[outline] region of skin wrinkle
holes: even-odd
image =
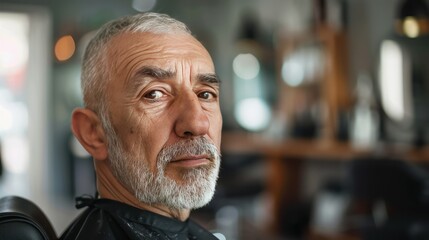
[[[118,54],[117,59],[118,57],[117,65],[120,66],[120,65],[131,66],[130,69],[132,70],[128,71],[128,74],[125,79],[124,84],[127,84],[130,78],[130,76],[133,72],[133,69],[139,64],[138,57],[144,52],[145,55],[149,56],[153,55],[157,55],[158,53],[163,52],[165,47],[156,47],[152,45],[154,44],[146,44],[145,46],[146,48],[139,49],[139,51],[135,51],[135,46],[130,47],[128,50],[123,52],[122,54]],[[112,44],[115,44],[113,43],[114,39],[112,39]],[[164,59],[169,59],[169,56]],[[147,59],[152,59],[149,57],[147,57]],[[134,60],[135,61],[137,62],[133,64]],[[134,44],[136,45],[141,46],[138,44]],[[122,56],[122,61],[121,59]]]
[[[111,59],[114,59],[116,63],[116,66],[127,66],[137,57],[143,52],[151,51],[149,44],[148,44],[143,47],[146,47],[142,49],[140,45],[136,43],[136,44],[130,46],[130,47],[127,51],[123,51],[119,52],[116,49],[112,54],[113,58]],[[116,43],[116,38],[118,38],[118,36],[116,36],[112,39],[111,38],[109,45],[113,47]],[[119,72],[119,69],[114,69],[118,72]]]
[[[140,57],[142,53],[146,53],[143,50],[141,51],[136,51],[130,56],[129,61],[129,62],[125,64],[126,67],[130,69],[127,74],[124,81],[124,85],[126,86],[128,85],[130,80],[132,77],[134,70],[134,69],[138,68],[140,64],[139,59],[139,55]]]
[[[136,141],[135,141],[131,143],[131,146],[129,151],[132,152],[139,152],[140,150],[141,145],[139,143],[138,145]],[[134,110],[132,109],[130,112],[130,113],[128,117],[127,121],[131,121]],[[143,116],[142,116],[136,126],[138,126],[138,124],[142,124],[140,123]],[[136,149],[137,148],[139,149]]]
[[[97,184],[98,185],[100,184],[104,186],[102,187],[105,189],[111,190],[109,189],[114,189],[114,187],[109,183],[111,183],[107,177],[106,175],[100,175],[96,177],[102,178],[100,179],[103,181],[98,181]],[[119,193],[120,192],[110,191],[109,190],[109,194],[114,198],[120,199],[119,198],[121,197]],[[100,188],[100,186],[98,186],[96,187]]]
[[[117,56],[118,60],[116,61],[121,65],[123,61],[127,61],[127,57],[130,60],[126,66],[134,60],[135,59],[131,57],[140,53],[140,52],[145,51],[144,55],[146,60],[156,59],[157,61],[161,60],[170,61],[170,60],[176,53],[174,50],[169,53],[163,55],[163,57],[159,57],[158,54],[161,52],[165,52],[165,46],[159,46],[161,45],[152,46],[156,43],[146,43],[142,49],[141,43],[138,43],[130,47],[125,51],[121,54]],[[189,51],[189,54],[198,53],[200,53],[194,49],[193,49]],[[156,35],[158,34],[148,33],[144,33],[142,34],[149,35]],[[116,39],[111,39],[112,43],[110,44],[114,45]],[[137,46],[140,48],[139,51],[134,50]],[[183,44],[187,46],[191,44]],[[119,36],[114,37],[118,39]],[[121,60],[121,57],[125,59]],[[153,56],[155,57],[150,57]]]

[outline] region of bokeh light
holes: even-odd
[[[67,35],[60,38],[59,38],[55,45],[55,57],[60,61],[65,61],[71,58],[75,52],[76,47],[75,46],[75,42],[72,36],[71,35]]]
[[[245,54],[240,54],[235,57],[233,61],[233,69],[235,74],[239,77],[243,79],[249,80],[254,78],[259,74],[260,70],[260,65],[258,60],[253,54],[247,53]]]
[[[238,102],[235,110],[235,117],[240,126],[250,131],[259,131],[265,129],[269,125],[271,117],[271,111],[269,106],[263,99],[257,98],[248,98],[242,100]]]
[[[411,38],[415,38],[415,37],[419,36],[420,32],[419,24],[416,18],[412,17],[408,17],[404,19],[403,24],[403,30],[405,35]]]

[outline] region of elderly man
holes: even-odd
[[[190,210],[204,206],[210,201],[214,193],[220,162],[219,150],[221,138],[222,119],[219,104],[219,81],[210,55],[200,42],[195,39],[184,24],[166,15],[154,13],[145,13],[118,19],[104,25],[88,45],[83,59],[82,84],[85,107],[76,109],[72,115],[72,131],[82,145],[93,156],[97,179],[98,198],[87,203],[88,208],[62,235],[62,239],[215,239],[213,235],[189,219]]]

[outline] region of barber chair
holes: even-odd
[[[54,229],[46,216],[41,209],[36,206],[33,202],[23,198],[15,196],[8,196],[0,199],[0,239],[15,240],[54,240],[58,239],[54,230]]]

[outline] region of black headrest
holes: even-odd
[[[42,210],[29,200],[15,196],[8,196],[0,199],[0,239],[21,240],[19,239],[26,240],[30,239],[33,240],[56,240],[57,238],[56,234],[50,222]]]

